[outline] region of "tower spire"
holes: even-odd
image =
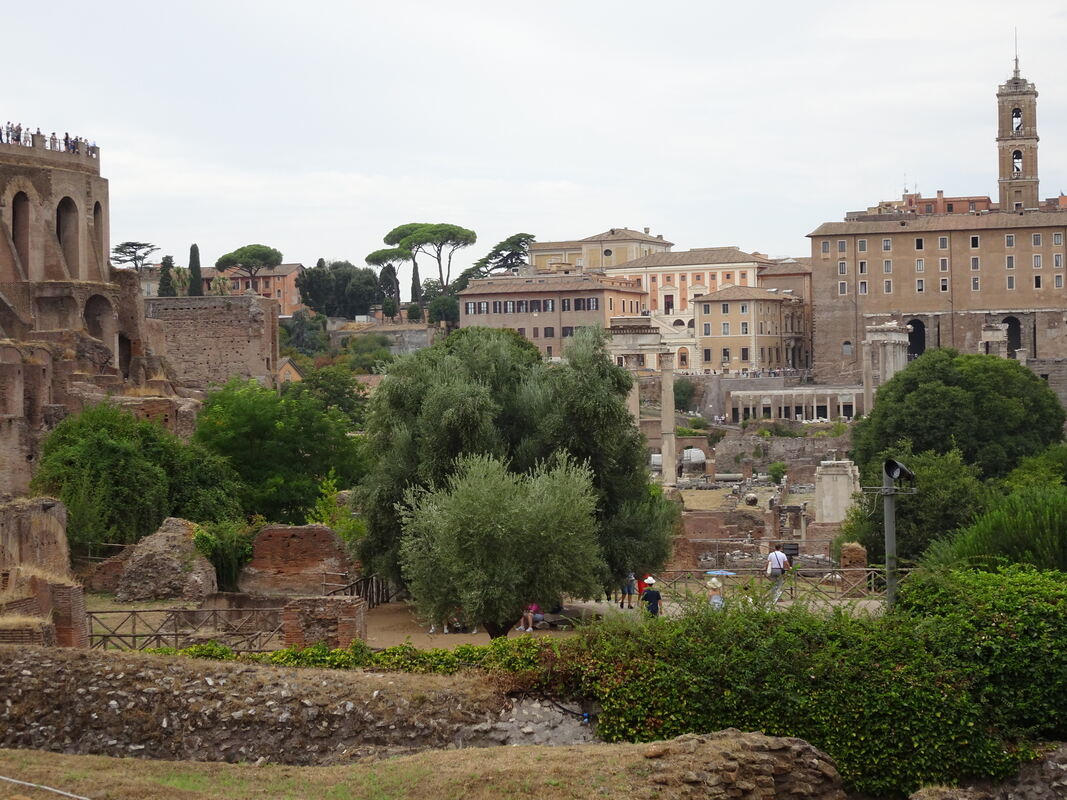
[[[1015,46],[1014,67],[1013,78],[1020,78],[1018,51],[1018,41],[1017,26],[1014,30],[1014,42]]]

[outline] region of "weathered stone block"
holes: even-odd
[[[176,518],[167,518],[157,532],[141,540],[134,548],[120,578],[116,596],[122,602],[153,599],[178,598],[199,600],[218,591],[214,566],[195,550],[193,539],[195,525],[188,521]]]

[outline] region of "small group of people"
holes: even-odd
[[[72,153],[93,155],[96,147],[95,142],[91,143],[82,137],[71,137],[66,131],[61,139],[53,131],[48,138],[43,135],[39,127],[33,133],[28,126],[24,128],[21,123],[13,123],[9,120],[0,130],[0,143],[13,144],[32,147],[35,136],[44,137],[44,144],[45,148],[54,151],[62,151]]]
[[[659,615],[662,597],[659,591],[653,588],[657,580],[652,576],[646,574],[639,583],[634,572],[629,572],[620,588],[619,597],[619,608],[634,609],[634,596],[638,596],[638,603],[644,602],[648,604],[648,610],[654,617]]]

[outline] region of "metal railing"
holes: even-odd
[[[783,577],[783,598],[794,600],[825,600],[882,599],[886,590],[886,573],[884,567],[836,568],[832,567],[802,566],[788,570]],[[718,570],[725,594],[738,593],[751,596],[766,593],[776,580],[766,574],[765,567],[742,567]],[[690,594],[701,594],[709,577],[703,569],[682,571],[665,571],[657,574],[658,588],[664,593],[680,597]],[[904,580],[910,570],[898,568],[898,581]]]
[[[86,612],[90,649],[144,650],[148,648],[165,647],[180,648],[209,639],[214,639],[237,651],[244,652],[261,652],[271,649],[280,636],[282,608],[272,609],[216,609],[190,610],[186,609],[99,611]]]

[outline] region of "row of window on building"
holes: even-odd
[[[480,301],[467,301],[464,306],[465,313],[471,315],[492,313],[499,314],[555,312],[557,300],[550,298],[545,299]],[[581,311],[600,311],[600,298],[596,297],[580,298],[560,298],[560,312]],[[622,312],[637,313],[640,309],[636,300],[622,300],[620,304]],[[608,298],[609,310],[614,310],[614,298]]]
[[[1031,233],[1031,243],[1033,247],[1041,247],[1047,240],[1042,233]],[[975,249],[981,248],[981,234],[970,235],[970,248]],[[949,237],[940,235],[937,239],[937,249],[949,249]],[[1005,247],[1011,248],[1016,246],[1016,234],[1004,234]],[[885,238],[880,241],[882,252],[891,252],[893,243],[892,238]],[[914,241],[916,252],[925,250],[926,241],[925,237],[916,237]],[[1063,245],[1063,232],[1053,232],[1052,237],[1052,245],[1057,246]],[[857,252],[868,252],[868,241],[860,238],[857,242]],[[837,240],[837,253],[847,253],[847,240]],[[821,244],[821,252],[828,255],[831,250],[831,240],[823,240]]]
[[[1033,253],[1031,259],[1031,263],[1034,269],[1042,269],[1046,262],[1042,253]],[[1064,264],[1064,253],[1054,253],[1052,260],[1053,268],[1062,268]],[[938,272],[950,272],[950,259],[942,257],[938,261]],[[970,270],[977,271],[982,268],[981,256],[971,256],[970,261]],[[1004,268],[1009,269],[1016,269],[1016,256],[1010,254],[1005,256]],[[883,261],[883,273],[888,274],[893,273],[894,260],[887,259]],[[848,274],[848,262],[843,260],[838,262],[838,274],[843,276]],[[920,258],[915,260],[914,267],[915,272],[925,272],[925,259]],[[857,263],[858,274],[868,274],[868,261],[862,260]]]
[[[861,295],[869,294],[869,282],[865,280],[860,280],[857,286],[857,293]],[[1045,287],[1046,283],[1041,275],[1033,275],[1033,288],[1039,290]],[[1064,275],[1060,273],[1053,276],[1053,287],[1061,290],[1064,286]],[[1017,286],[1016,275],[1007,275],[1006,280],[1006,290],[1015,290]],[[922,294],[926,291],[926,279],[915,279],[915,291]],[[893,279],[885,279],[883,283],[883,294],[893,294]],[[940,292],[948,292],[950,289],[949,278],[940,278],[938,286]],[[848,295],[849,284],[845,281],[839,281],[838,286],[838,296]],[[974,275],[971,279],[971,291],[981,291],[981,278]]]
[[[758,323],[758,335],[778,335],[778,331],[777,326],[765,325],[762,321]],[[731,324],[728,320],[720,323],[722,336],[731,336]],[[749,335],[750,331],[750,323],[743,320],[740,324],[740,335]],[[702,336],[712,336],[712,323],[704,322],[702,328]]]
[[[721,352],[720,364],[730,364],[732,359],[732,352],[730,347],[722,347]],[[739,361],[742,363],[750,362],[750,353],[751,351],[749,347],[740,347]],[[760,363],[767,363],[767,358],[772,355],[772,348],[760,347]],[[703,348],[703,360],[705,364],[713,363],[713,349],[709,348]],[[770,363],[776,363],[780,362],[780,347],[773,347],[773,361]]]

